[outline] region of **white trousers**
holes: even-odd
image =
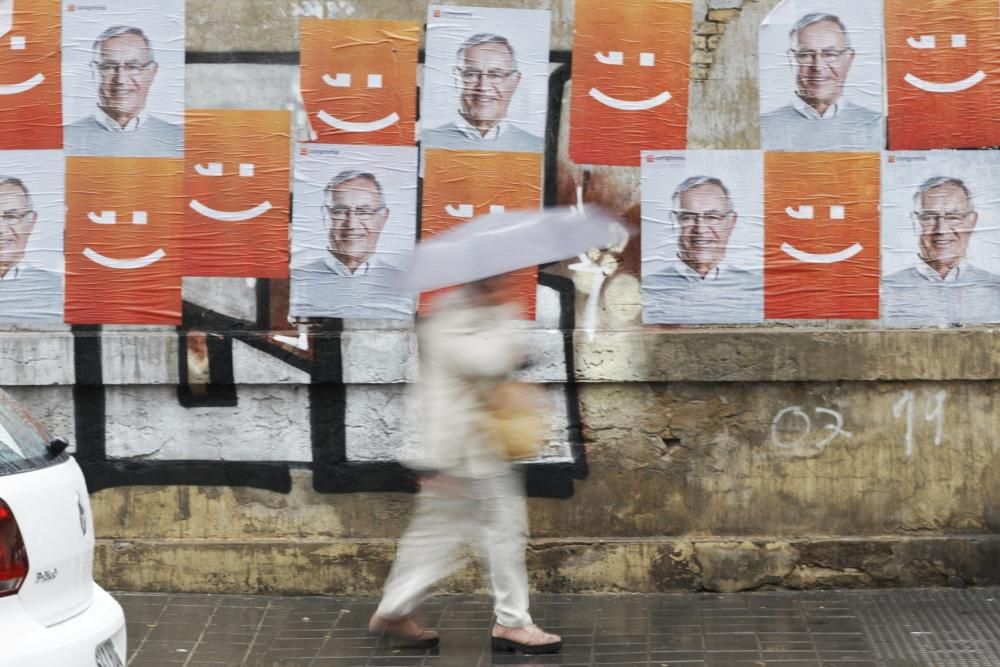
[[[504,475],[479,479],[449,477],[425,484],[418,496],[415,513],[407,530],[401,540],[396,559],[389,575],[377,613],[388,618],[398,618],[413,613],[435,584],[463,564],[458,547],[477,537],[486,556],[491,579],[497,622],[504,626],[519,627],[533,623],[528,612],[528,586],[525,559],[527,523],[521,471],[512,470]]]

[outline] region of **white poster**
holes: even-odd
[[[415,244],[417,193],[417,148],[309,144],[299,147],[295,160],[292,233],[290,315],[297,317],[329,317],[371,319],[410,319],[414,312],[414,299],[397,286],[402,271],[406,269]]]
[[[185,103],[185,0],[104,0],[99,4],[65,2],[63,14],[64,141],[67,154],[85,156],[181,157],[183,153],[183,123]]]
[[[882,267],[881,313],[885,323],[900,325],[938,325],[1000,322],[1000,155],[995,151],[930,151],[926,152],[892,152],[882,155]]]
[[[863,0],[783,0],[764,20],[759,31],[759,76],[762,149],[768,150],[815,151],[875,151],[884,148],[884,120],[883,27],[882,3]]]
[[[65,219],[64,191],[65,162],[62,151],[0,151],[0,323],[59,323],[63,322],[64,278],[63,236]]]
[[[548,94],[550,15],[548,10],[504,9],[431,5],[428,10],[426,52],[421,95],[421,142],[424,147],[469,150],[543,152]]]
[[[641,165],[642,211],[642,322],[647,323],[700,324],[758,323],[763,320],[763,161],[760,151],[643,151]]]

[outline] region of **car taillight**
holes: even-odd
[[[9,507],[4,501],[0,499],[0,597],[17,594],[28,572],[28,559],[22,536],[15,518]]]

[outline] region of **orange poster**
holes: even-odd
[[[995,0],[926,0],[916,3],[906,0],[886,0],[885,10],[889,116],[889,146],[890,150],[946,148],[983,148],[1000,144],[1000,120],[996,110],[1000,92],[1000,4]]]
[[[879,313],[880,239],[879,208],[880,184],[880,159],[878,153],[794,153],[773,152],[765,154],[765,319],[878,319]]]
[[[334,20],[305,18],[300,21],[301,47],[301,89],[310,124],[317,136],[314,141],[318,143],[384,145],[413,145],[417,98],[417,70],[421,25],[416,22],[377,20]]]
[[[211,110],[189,110],[186,115],[185,134],[185,229],[183,237],[183,276],[288,278],[289,249],[288,242],[290,184],[290,113],[284,111]]]
[[[685,149],[687,141],[687,121],[692,12],[691,0],[622,0],[612,3],[601,0],[576,0],[573,51],[573,72],[570,120],[570,157],[575,163],[638,166],[641,150]]]
[[[74,324],[179,324],[181,320],[181,234],[183,230],[183,160],[167,158],[113,158],[71,157],[67,159],[66,196],[68,213],[65,238],[66,270],[65,321]]]
[[[21,149],[62,149],[62,117],[60,39],[61,9],[59,0],[8,0],[0,5],[0,150]],[[13,9],[4,11],[4,4]]]
[[[439,149],[429,149],[424,152],[424,173],[422,207],[421,237],[425,239],[478,216],[490,213],[537,208],[542,206],[542,155],[537,153],[462,152]],[[523,312],[528,319],[534,319],[537,267],[529,267],[510,274],[511,296],[522,305]]]

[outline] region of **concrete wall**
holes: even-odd
[[[538,278],[539,320],[524,326],[537,363],[525,378],[547,385],[553,419],[547,447],[539,460],[528,465],[532,535],[529,560],[534,587],[553,591],[735,590],[765,586],[785,587],[999,584],[1000,474],[1000,406],[996,406],[1000,332],[987,328],[887,332],[863,322],[775,322],[762,327],[676,328],[639,325],[639,241],[623,251],[590,258],[605,278],[561,264],[546,268]],[[412,442],[405,398],[406,383],[414,378],[415,342],[408,326],[332,320],[310,330],[306,350],[288,324],[286,280],[187,279],[183,328],[143,327],[13,329],[0,333],[0,376],[10,392],[27,403],[54,433],[70,435],[90,482],[98,536],[97,575],[104,585],[119,589],[377,594],[412,504],[412,480],[393,460]],[[296,108],[297,19],[302,16],[424,18],[425,1],[188,0],[188,107]],[[690,135],[692,147],[743,148],[758,146],[755,45],[757,25],[776,0],[695,0]],[[575,201],[576,188],[638,223],[638,170],[574,166],[565,155],[573,9],[571,0],[495,0],[484,5],[552,8],[554,61],[552,113],[560,115],[559,131],[549,139],[548,203]],[[450,590],[483,590],[484,582],[472,566],[449,582]]]

